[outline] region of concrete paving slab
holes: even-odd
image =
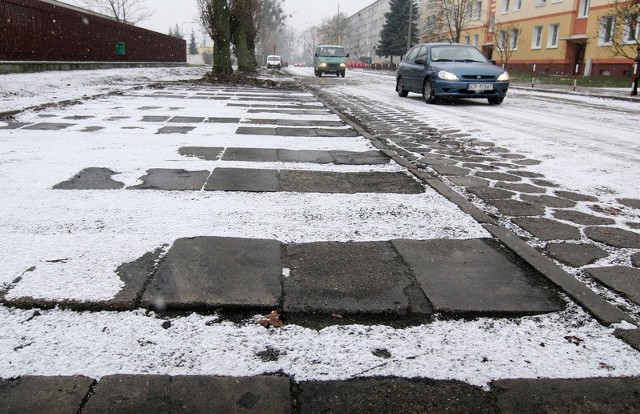
[[[617,201],[621,204],[625,206],[633,209],[640,210],[640,199],[623,198],[621,199],[617,199]]]
[[[169,116],[143,116],[141,121],[144,122],[164,122],[168,121],[171,117]]]
[[[216,168],[211,175],[204,188],[206,191],[236,191],[259,192],[276,192],[280,190],[278,178],[278,172],[274,170],[248,169],[222,168]]]
[[[640,304],[640,269],[636,268],[621,266],[613,266],[609,267],[590,268],[585,269],[587,273],[612,289],[622,293],[635,303]]]
[[[615,336],[623,341],[638,351],[640,351],[640,329],[618,329],[614,331]]]
[[[171,123],[202,123],[205,119],[205,117],[180,116],[175,116],[168,121]]]
[[[553,213],[554,217],[560,220],[570,221],[577,224],[594,226],[603,225],[610,225],[615,224],[615,220],[607,218],[592,215],[576,211],[564,210],[558,210]]]
[[[135,186],[127,187],[127,189],[146,190],[181,191],[194,191],[201,190],[210,174],[210,171],[188,171],[180,169],[150,169],[141,179],[143,183]]]
[[[435,310],[450,313],[468,313],[529,314],[558,311],[564,308],[553,289],[545,285],[535,271],[525,273],[523,269],[508,259],[503,248],[489,240],[430,240],[426,241],[406,240],[393,240],[393,244],[409,266]]]
[[[211,161],[215,161],[220,159],[225,148],[219,147],[181,147],[178,151],[180,155],[191,157],[195,157],[206,160]]]
[[[504,189],[511,191],[519,192],[524,193],[545,193],[547,192],[546,188],[536,186],[529,184],[520,184],[508,182],[498,182],[494,187]]]
[[[508,216],[518,217],[529,216],[538,216],[543,215],[545,211],[545,207],[537,204],[508,199],[497,199],[491,202],[498,210],[501,213]]]
[[[632,255],[631,258],[632,265],[635,267],[640,267],[640,252]]]
[[[203,122],[208,123],[223,123],[225,124],[238,123],[240,122],[240,118],[236,118],[216,117],[209,117]]]
[[[10,130],[17,129],[30,125],[32,125],[32,123],[17,122],[7,122],[7,124],[5,125],[0,125],[0,130]]]
[[[335,129],[321,128],[317,128],[315,131],[318,137],[356,137],[360,135],[357,132],[351,129]]]
[[[124,183],[116,181],[111,178],[116,172],[106,168],[96,168],[93,167],[84,169],[70,179],[53,186],[53,189],[70,190],[102,190],[119,189],[124,187]]]
[[[278,161],[278,149],[260,148],[227,148],[224,153],[222,160],[227,161],[237,161],[260,162],[274,162]]]
[[[388,193],[411,194],[419,194],[424,192],[424,187],[418,182],[410,176],[401,172],[396,173],[384,172],[363,172],[361,173],[351,173],[347,174],[349,182],[354,193]]]
[[[466,187],[467,191],[475,195],[481,199],[486,201],[493,200],[507,200],[512,198],[515,194],[515,193],[508,191],[485,186],[472,186],[470,187]]]
[[[237,128],[235,134],[240,135],[273,135],[273,136],[277,135],[277,128],[275,127],[270,128],[262,127],[246,127],[242,126]]]
[[[72,123],[39,123],[31,125],[21,128],[27,130],[37,130],[54,131],[66,129],[66,128],[77,125]]]
[[[496,403],[500,413],[507,414],[569,413],[599,413],[603,414],[616,413],[640,413],[640,378],[593,378],[591,379],[563,380],[524,379],[495,381],[492,385],[492,393],[496,399]]]
[[[4,414],[65,414],[78,412],[84,399],[88,394],[93,383],[93,379],[81,376],[73,377],[54,377],[34,376],[32,377],[24,377],[13,380],[0,380],[0,411]]]
[[[539,195],[521,194],[520,198],[522,201],[547,207],[556,208],[571,208],[575,206],[577,202],[559,197],[552,196],[546,195]]]
[[[280,190],[286,192],[303,192],[326,193],[344,193],[349,194],[353,193],[351,186],[348,179],[347,174],[334,172],[306,171],[284,170],[279,173],[280,181]]]
[[[278,160],[282,162],[295,162],[310,163],[327,164],[335,162],[333,158],[328,151],[298,150],[292,150],[280,149],[278,152]]]
[[[332,156],[335,163],[339,165],[366,165],[389,164],[391,159],[386,155],[378,151],[357,152],[345,151],[329,151],[330,155]]]
[[[514,218],[513,222],[537,238],[544,241],[557,240],[581,240],[581,235],[579,229],[576,227],[553,220],[544,218]]]
[[[356,314],[372,313],[377,314],[398,314],[403,315],[409,312],[411,305],[404,291],[414,283],[411,273],[390,244],[385,242],[346,243],[330,242],[315,242],[317,243],[289,244],[285,248],[284,266],[290,270],[290,274],[284,281],[284,301],[283,308],[285,312]],[[413,304],[414,309],[418,309],[420,304]]]
[[[156,134],[186,134],[194,130],[196,128],[194,127],[176,126],[172,126],[170,128],[169,126],[165,127],[159,128]]]
[[[270,309],[278,307],[282,293],[280,278],[282,274],[282,267],[280,259],[280,243],[275,240],[204,237],[189,239],[178,239],[171,248],[152,279],[142,297],[142,306],[153,309],[164,310],[209,310],[224,306],[225,307]]]
[[[182,376],[148,376],[116,375],[103,377],[97,385],[93,394],[82,411],[85,414],[114,413],[183,413],[188,414],[213,413],[291,413],[290,381],[286,378],[275,376],[259,376],[238,378],[226,377]]]
[[[410,414],[445,413],[494,414],[495,410],[488,394],[477,388],[463,383],[443,381],[424,381],[393,378],[383,378],[379,379],[359,379],[351,381],[317,381],[300,383],[298,398],[301,414],[331,413],[372,414],[395,413]]]
[[[588,227],[583,230],[585,234],[589,239],[619,248],[629,248],[640,249],[640,234],[619,228],[609,227]]]

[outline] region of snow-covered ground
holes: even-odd
[[[86,167],[105,167],[117,172],[113,179],[134,186],[148,168],[179,168],[210,171],[216,167],[333,169],[340,171],[400,171],[399,165],[346,167],[334,166],[233,163],[182,157],[176,151],[181,146],[221,146],[366,151],[373,148],[365,138],[296,138],[234,135],[235,128],[222,124],[199,124],[196,131],[183,135],[155,135],[158,125],[139,122],[147,107],[158,104],[152,115],[170,115],[243,117],[242,111],[215,101],[144,98],[144,90],[123,96],[102,97],[76,105],[17,115],[19,122],[60,122],[69,116],[91,116],[62,131],[0,130],[0,288],[9,290],[9,297],[93,300],[112,298],[122,286],[114,268],[184,236],[229,236],[278,239],[285,242],[488,237],[485,230],[432,190],[416,195],[382,194],[259,194],[207,192],[170,192],[137,190],[71,191],[50,189]],[[570,302],[566,311],[542,316],[505,319],[480,318],[472,321],[438,320],[429,324],[403,329],[380,326],[347,325],[315,330],[293,325],[267,331],[251,319],[242,324],[218,321],[215,316],[194,315],[174,317],[169,328],[161,326],[165,320],[148,312],[77,312],[62,310],[23,310],[0,307],[3,328],[0,337],[0,378],[28,375],[84,375],[95,378],[117,373],[198,374],[241,376],[281,371],[297,380],[345,379],[360,376],[389,376],[455,379],[481,386],[500,378],[572,378],[640,375],[639,353],[612,335],[613,327],[603,327]],[[202,69],[183,68],[150,75],[150,69],[8,75],[0,76],[0,98],[8,109],[132,88],[150,82],[200,77]],[[510,135],[522,138],[508,143],[510,127],[500,114],[515,116],[507,101],[501,107],[452,109],[458,114],[440,113],[433,121],[491,136],[518,151],[528,149],[524,132]],[[478,121],[471,128],[462,111],[483,113],[494,122]],[[279,354],[278,361],[264,362],[256,354],[269,348]],[[621,141],[627,146],[627,167],[638,155],[624,134]],[[560,157],[564,151],[543,145],[543,152]],[[105,125],[103,130],[83,133],[84,126]],[[377,349],[389,350],[389,360],[373,355]],[[615,182],[607,186],[617,192],[626,187]],[[400,103],[411,107],[423,103],[409,99]],[[336,115],[326,114],[315,119],[337,120]],[[638,179],[625,184],[637,187]],[[380,93],[382,85],[371,86]]]

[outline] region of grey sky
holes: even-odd
[[[325,19],[338,13],[338,7],[342,13],[348,16],[375,2],[374,0],[284,0],[282,4],[285,11],[290,16],[289,25],[296,30],[301,31],[313,25],[318,25]],[[162,33],[166,33],[177,24],[183,32],[188,34],[193,30],[197,33],[199,29],[198,25],[193,22],[198,20],[196,0],[146,0],[149,8],[154,11],[153,15],[148,19],[140,23],[139,26]],[[82,5],[82,0],[62,0],[63,2],[76,5]]]

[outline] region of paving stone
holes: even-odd
[[[388,193],[411,194],[417,194],[424,193],[424,189],[422,185],[410,176],[401,172],[396,173],[386,172],[363,172],[359,173],[347,173],[346,175],[351,187],[352,192],[357,193]]]
[[[570,221],[578,224],[585,225],[590,225],[594,226],[603,225],[608,225],[615,224],[615,220],[596,216],[576,211],[564,210],[558,210],[553,213],[554,217],[560,220]]]
[[[457,185],[464,187],[468,190],[472,188],[488,188],[490,182],[487,180],[472,176],[463,176],[461,177],[447,177],[450,181]]]
[[[613,266],[611,267],[602,267],[585,269],[587,273],[612,289],[613,289],[626,295],[629,299],[638,304],[640,304],[640,269],[636,268],[621,266]]]
[[[286,246],[285,266],[292,271],[284,281],[284,312],[360,314],[367,313],[404,315],[410,311],[410,302],[404,291],[412,284],[411,273],[391,245],[385,242],[349,243],[327,242],[292,244]]]
[[[632,347],[638,351],[640,351],[640,329],[632,329],[626,330],[618,329],[614,331],[616,337],[622,340]]]
[[[282,162],[293,162],[312,163],[329,164],[334,162],[333,158],[328,151],[300,150],[294,150],[278,149],[278,160]]]
[[[542,178],[545,176],[542,174],[529,171],[509,170],[508,173],[514,175],[525,178]]]
[[[280,190],[287,192],[303,192],[326,193],[344,193],[349,194],[354,193],[348,178],[348,174],[333,172],[305,171],[284,170],[280,172]]]
[[[594,202],[598,201],[598,199],[592,196],[585,195],[578,193],[567,191],[555,191],[555,194],[560,197],[569,199],[578,202]]]
[[[513,222],[537,238],[544,241],[555,240],[578,240],[582,237],[578,228],[567,224],[557,222],[557,221],[544,218],[514,218]]]
[[[625,198],[621,199],[616,200],[621,204],[627,207],[640,210],[640,199],[634,199]]]
[[[0,380],[0,412],[7,414],[20,414],[24,413],[35,414],[62,414],[78,412],[84,399],[89,392],[94,380],[89,378],[80,376],[70,377],[56,377],[33,376],[29,377],[23,377],[13,380]]]
[[[514,160],[513,163],[516,164],[524,166],[532,166],[539,165],[543,162],[537,160],[525,159],[521,160]]]
[[[150,169],[141,179],[144,183],[130,187],[127,189],[144,190],[184,191],[196,191],[201,190],[210,174],[210,171],[188,171],[180,169]]]
[[[477,177],[485,178],[491,180],[497,180],[504,181],[517,182],[522,180],[522,178],[515,175],[508,174],[499,172],[485,172],[481,171],[476,173]]]
[[[69,116],[63,117],[63,119],[74,120],[82,120],[94,118],[96,117],[92,115],[72,115],[74,116]]]
[[[505,190],[498,189],[490,187],[475,186],[477,187],[467,187],[466,190],[475,195],[481,199],[487,201],[492,200],[503,199],[511,199],[515,194],[515,193]]]
[[[145,122],[165,122],[167,121],[172,117],[168,116],[143,116],[142,120],[140,121]]]
[[[251,169],[221,168],[215,168],[204,188],[206,191],[234,191],[257,192],[276,192],[280,190],[280,186],[278,176],[278,172],[275,170]]]
[[[553,208],[570,208],[575,206],[576,202],[571,200],[553,196],[545,195],[538,195],[522,194],[520,197],[521,200],[527,202]]]
[[[547,180],[543,180],[535,179],[536,180],[532,180],[532,183],[538,186],[543,187],[550,187],[555,188],[560,187],[559,185],[553,182]]]
[[[93,394],[82,411],[85,414],[118,413],[188,413],[192,414],[217,413],[291,413],[291,404],[290,383],[287,378],[275,376],[257,376],[237,378],[227,377],[144,375],[115,375],[103,377],[97,385]]]
[[[478,388],[463,383],[451,381],[424,381],[393,378],[381,378],[379,379],[357,379],[349,381],[316,381],[299,383],[299,391],[298,400],[301,414],[332,413],[360,413],[375,414],[392,413],[413,414],[436,413],[451,413],[468,414],[496,413],[489,395]]]
[[[168,121],[171,123],[201,123],[204,121],[205,117],[200,117],[180,116],[175,116]]]
[[[53,131],[65,129],[69,127],[77,125],[72,123],[38,123],[34,124],[21,128],[27,130],[40,130]]]
[[[32,123],[14,122],[7,122],[6,125],[0,125],[0,130],[12,130],[21,128],[30,125],[32,125]]]
[[[351,129],[344,129],[346,128],[338,129],[318,128],[315,130],[318,137],[357,137],[361,135],[355,131]]]
[[[69,180],[60,183],[53,186],[53,189],[72,190],[102,190],[119,189],[124,187],[124,183],[116,181],[111,178],[111,176],[117,173],[107,168],[98,168],[92,167],[84,169]]]
[[[181,147],[178,151],[180,155],[191,157],[195,157],[206,160],[211,161],[215,161],[220,159],[223,152],[225,148],[219,147]]]
[[[470,171],[469,169],[455,166],[443,165],[432,165],[431,167],[439,174],[445,176],[465,176],[469,175]]]
[[[547,189],[543,188],[529,184],[522,184],[502,182],[498,182],[495,186],[496,188],[500,188],[512,191],[526,193],[546,193]]]
[[[536,204],[514,200],[495,200],[491,202],[498,210],[503,215],[516,217],[529,216],[539,216],[544,214],[545,210],[544,206]]]
[[[222,160],[227,161],[237,161],[260,162],[274,162],[278,161],[278,149],[260,148],[227,148],[222,156]]]
[[[636,267],[640,267],[640,253],[636,253],[632,255],[631,258],[632,265]]]
[[[591,264],[609,255],[606,251],[596,246],[588,244],[557,243],[559,244],[549,244],[546,248],[549,255],[563,263],[575,267],[580,267]]]
[[[216,117],[209,117],[203,122],[208,123],[222,123],[227,124],[236,123],[240,123],[240,118],[236,118]]]
[[[640,399],[640,378],[590,378],[573,380],[557,379],[523,379],[495,381],[491,384],[492,394],[496,399],[498,411],[503,414],[573,413],[607,414],[612,413],[639,413],[638,406]]]
[[[96,132],[105,129],[105,127],[101,126],[87,126],[82,129],[81,132]]]
[[[386,155],[378,151],[353,152],[351,151],[328,151],[337,165],[369,165],[386,164],[390,163],[390,158]]]
[[[527,274],[505,256],[505,250],[489,240],[432,240],[426,241],[404,240],[394,240],[393,244],[412,270],[418,282],[436,311],[449,313],[518,314],[559,311],[564,308],[554,291],[541,287],[542,278],[536,273]]]
[[[170,126],[172,127],[166,126],[168,127],[163,127],[159,129],[156,133],[157,134],[186,134],[189,132],[193,131],[196,127],[176,126]]]
[[[277,128],[255,127],[248,127],[242,126],[237,128],[235,134],[240,135],[273,135],[273,136],[277,135]]]
[[[274,240],[207,237],[176,240],[153,277],[142,297],[142,306],[159,310],[209,310],[221,307],[257,308],[262,309],[274,308],[279,305],[282,291],[279,279],[282,274],[282,266],[280,260],[280,243]]]
[[[586,236],[590,239],[599,242],[615,247],[622,248],[633,248],[637,249],[640,248],[640,234],[622,229],[613,227],[587,227],[584,231]]]

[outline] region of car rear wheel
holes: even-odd
[[[405,88],[404,90],[404,84],[402,78],[398,78],[396,86],[396,90],[399,96],[402,97],[406,97],[408,96],[408,92]]]
[[[343,71],[341,73],[342,78],[344,78],[346,73],[347,72]]]
[[[438,98],[435,96],[435,92],[429,79],[424,80],[423,91],[423,97],[426,103],[431,104],[435,104],[438,102]]]
[[[498,105],[502,103],[504,99],[503,97],[489,97],[488,100],[489,104],[494,105]]]

